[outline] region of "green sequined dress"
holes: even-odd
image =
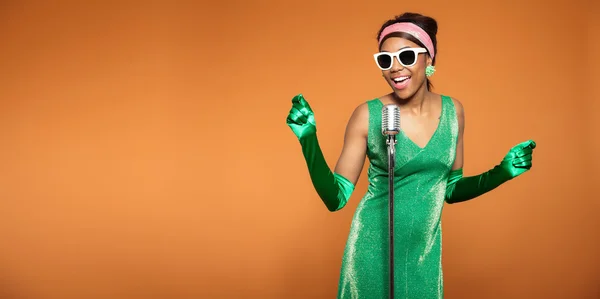
[[[442,247],[441,218],[448,176],[455,159],[458,125],[454,104],[450,97],[442,96],[442,110],[438,126],[427,145],[422,149],[401,132],[397,135],[396,162],[394,173],[394,225],[395,299],[428,299],[443,298]],[[368,174],[369,186],[354,215],[344,253],[339,281],[338,298],[384,299],[389,297],[389,277],[388,180],[387,145],[381,131],[381,112],[384,104],[378,99],[367,101],[369,112],[369,125],[367,153],[370,163]]]

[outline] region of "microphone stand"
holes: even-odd
[[[388,156],[389,198],[388,202],[389,208],[389,269],[390,277],[389,275],[390,283],[390,299],[394,299],[394,179],[395,157],[395,153],[396,137],[393,133],[387,136],[386,142],[388,149]]]

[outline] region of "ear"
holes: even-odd
[[[433,61],[430,55],[427,55],[426,66],[428,66],[432,65],[432,61]]]

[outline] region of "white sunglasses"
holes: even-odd
[[[427,50],[424,48],[405,48],[393,53],[387,52],[382,52],[374,54],[374,58],[376,62],[378,67],[382,70],[388,70],[392,68],[393,64],[393,58],[396,58],[401,65],[405,67],[409,67],[415,65],[417,61],[418,53],[427,53]]]

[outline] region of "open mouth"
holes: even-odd
[[[408,84],[410,80],[411,77],[409,76],[402,76],[393,78],[392,79],[394,83],[395,84],[393,84],[396,89],[400,89],[405,88]]]
[[[393,78],[392,80],[396,83],[400,83],[405,81],[409,79],[411,77],[407,76],[403,76],[401,77]]]

